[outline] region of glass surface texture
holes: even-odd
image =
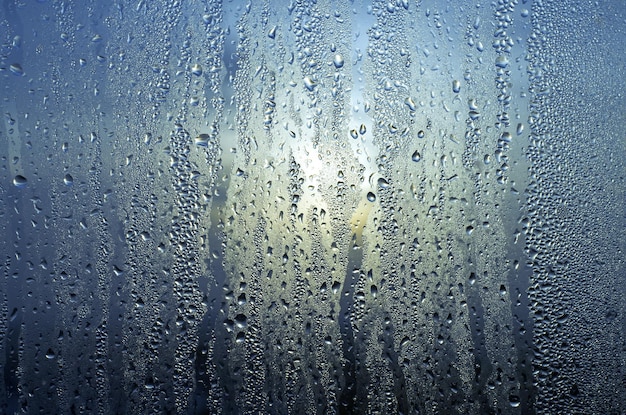
[[[467,1],[463,0],[114,1],[2,0],[0,16],[0,414],[626,414],[626,5],[625,1],[523,0]]]

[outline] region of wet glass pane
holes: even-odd
[[[626,8],[623,1],[500,0],[489,2],[422,0],[100,1],[4,0],[0,16],[0,414],[625,414],[626,394],[626,135]]]

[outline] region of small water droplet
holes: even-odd
[[[421,139],[425,137],[425,132],[423,130],[419,130],[417,134],[417,137]]]
[[[417,162],[419,162],[421,159],[421,155],[418,150],[414,151],[411,158],[412,158],[412,161]]]
[[[351,129],[350,131],[350,135],[353,139],[357,139],[358,138],[358,134],[356,130],[357,129]]]
[[[367,200],[372,203],[376,201],[376,195],[372,192],[368,192],[367,195]]]
[[[509,403],[511,407],[516,408],[520,406],[521,402],[519,397],[512,395],[509,398]]]
[[[377,182],[379,187],[383,189],[387,189],[389,186],[389,184],[387,180],[383,178],[379,178]]]
[[[74,181],[73,177],[69,174],[66,174],[64,177],[63,181],[66,186],[72,186]]]
[[[374,298],[377,297],[378,291],[378,289],[376,285],[372,285],[370,288],[370,289],[371,294]]]
[[[366,132],[366,128],[365,124],[361,124],[359,129],[359,133],[362,135],[364,135]]]
[[[23,76],[24,74],[24,73],[23,69],[19,63],[12,63],[9,68],[11,73],[12,73],[17,76]]]
[[[412,111],[416,111],[416,105],[412,98],[410,97],[409,97],[405,99],[405,103],[409,108]]]
[[[277,26],[273,26],[268,32],[268,37],[272,39],[275,39],[277,28]]]
[[[453,80],[452,83],[452,89],[454,93],[459,93],[460,91],[461,85],[459,80]]]
[[[196,63],[197,64],[193,64],[191,68],[191,73],[194,75],[198,76],[202,75],[203,71],[201,65]]]

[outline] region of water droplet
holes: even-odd
[[[74,181],[72,176],[70,174],[66,174],[64,177],[63,181],[66,186],[72,186]]]
[[[268,32],[268,37],[272,39],[275,39],[277,28],[277,26],[273,26]]]
[[[509,403],[511,407],[516,408],[520,406],[520,398],[516,396],[512,395],[510,396],[509,397]]]
[[[359,133],[362,135],[364,135],[366,132],[366,126],[363,124],[361,124],[359,129]]]
[[[338,69],[344,66],[344,61],[343,57],[339,54],[335,54],[333,61],[334,66]]]
[[[421,159],[421,155],[418,150],[414,151],[411,158],[412,158],[412,161],[417,162],[419,162]]]
[[[371,294],[374,298],[377,297],[378,291],[378,289],[376,285],[372,285],[370,288],[370,289]]]
[[[192,65],[191,69],[191,73],[194,75],[198,76],[202,75],[203,71],[201,65],[197,64]]]
[[[453,80],[452,83],[452,89],[454,93],[459,93],[460,91],[461,86],[460,81],[456,80]]]
[[[379,187],[383,189],[387,189],[389,186],[389,184],[387,180],[381,177],[382,178],[379,178],[377,182]]]
[[[17,76],[23,76],[24,74],[24,73],[23,69],[19,63],[12,63],[9,68],[11,73],[12,73]]]
[[[247,319],[246,315],[242,314],[238,314],[235,318],[234,320],[235,324],[238,328],[246,328],[247,326]]]
[[[416,111],[416,105],[412,98],[409,97],[405,99],[405,103],[409,108],[412,111]]]
[[[50,348],[49,348],[45,354],[46,358],[50,360],[55,359],[56,356],[54,351]]]
[[[417,134],[417,137],[421,139],[425,137],[425,132],[423,130],[419,130]]]
[[[367,195],[367,200],[372,203],[376,201],[376,195],[372,192],[368,192]]]
[[[208,141],[210,137],[208,134],[199,134],[194,140],[194,141],[197,146],[208,147]]]
[[[27,180],[24,176],[20,175],[16,175],[13,180],[13,183],[15,187],[21,188],[25,187],[27,184]]]
[[[307,77],[304,78],[304,84],[305,86],[309,91],[313,91],[315,87],[317,84],[313,79],[307,76]]]
[[[524,125],[521,123],[519,123],[517,124],[516,133],[518,136],[522,134],[524,130]]]
[[[356,130],[357,129],[351,129],[350,131],[350,135],[353,139],[357,139],[358,138],[358,134]]]
[[[505,68],[509,65],[509,61],[507,57],[502,55],[501,55],[496,58],[496,66],[500,68]]]

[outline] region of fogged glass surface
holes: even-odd
[[[626,274],[624,250],[626,243],[626,98],[626,9],[622,1],[501,0],[490,2],[418,0],[355,1],[30,1],[4,0],[0,9],[0,260],[0,412],[8,414],[71,413],[126,414],[626,414]]]

